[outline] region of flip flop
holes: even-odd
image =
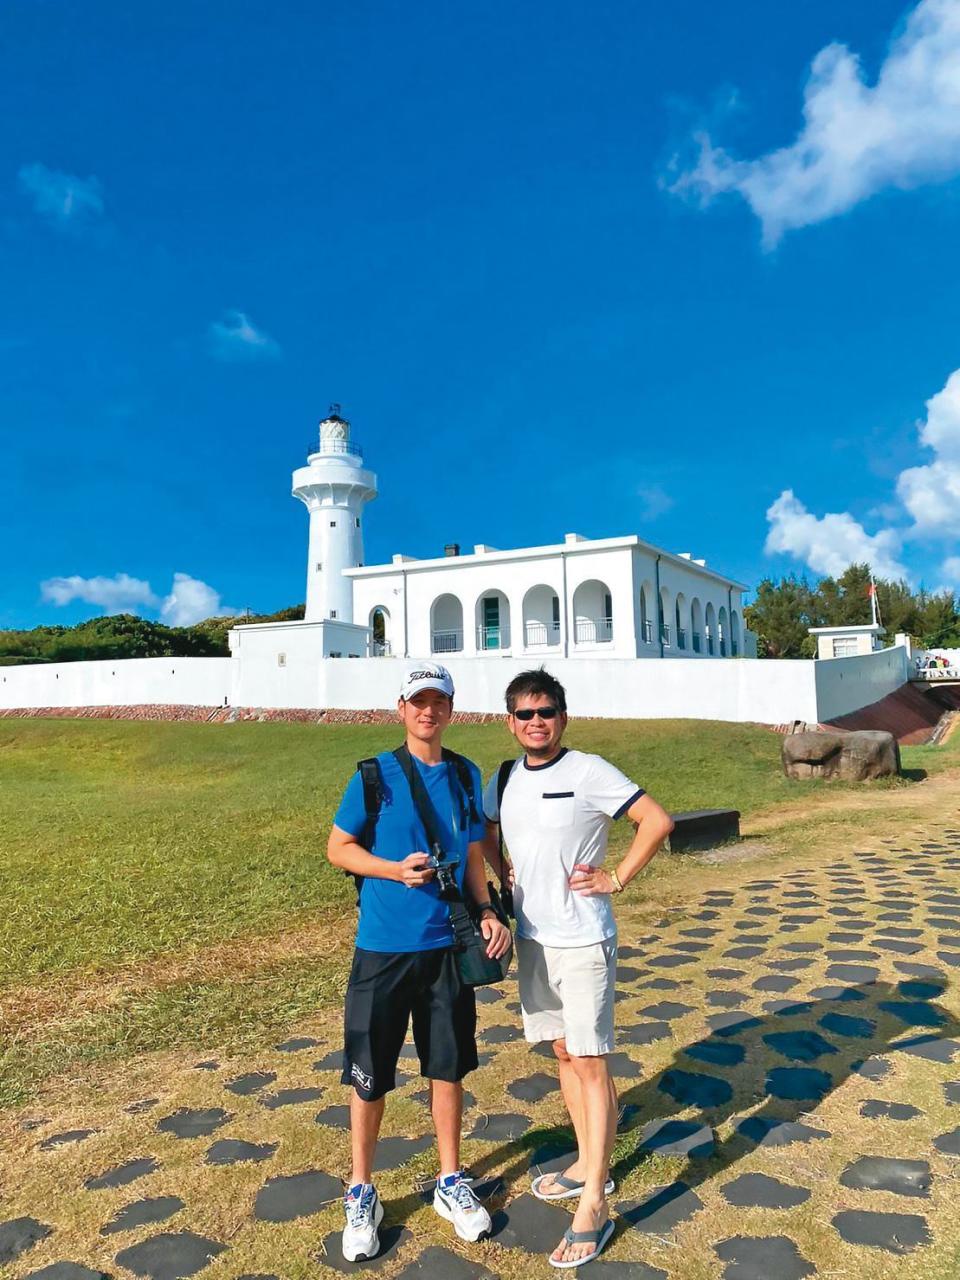
[[[563,1174],[552,1174],[548,1172],[537,1176],[531,1183],[531,1192],[539,1199],[545,1201],[552,1201],[578,1197],[584,1189],[585,1183],[570,1178]],[[544,1180],[551,1177],[563,1189],[549,1194],[541,1193],[539,1188]],[[604,1196],[610,1196],[616,1187],[612,1178],[608,1178],[604,1188]]]
[[[601,1228],[593,1231],[585,1231],[579,1232],[568,1229],[564,1234],[564,1239],[567,1244],[594,1244],[593,1252],[585,1256],[572,1261],[555,1261],[551,1255],[548,1259],[551,1266],[560,1269],[570,1269],[583,1266],[598,1258],[609,1241],[614,1231],[614,1223],[612,1219],[608,1219]]]

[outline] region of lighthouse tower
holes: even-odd
[[[333,404],[327,417],[319,423],[319,444],[309,452],[306,466],[293,472],[292,494],[307,506],[310,522],[305,621],[334,620],[353,623],[353,584],[342,571],[363,564],[362,514],[366,503],[378,496],[376,475],[363,468],[361,447],[350,439],[350,422],[340,415],[338,404]]]

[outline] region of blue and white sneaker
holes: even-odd
[[[463,1240],[474,1242],[491,1232],[492,1226],[490,1215],[478,1199],[462,1171],[443,1178],[438,1178],[433,1201],[434,1210],[443,1218],[453,1223],[457,1235]]]
[[[373,1184],[357,1184],[348,1190],[344,1197],[346,1224],[342,1234],[342,1251],[344,1259],[349,1262],[372,1259],[377,1256],[380,1247],[378,1229],[385,1213]]]

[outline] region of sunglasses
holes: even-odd
[[[535,717],[539,717],[545,721],[550,721],[557,717],[560,713],[557,707],[552,706],[518,709],[513,712],[515,719],[525,722],[530,721]]]

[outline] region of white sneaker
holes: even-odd
[[[467,1181],[463,1178],[462,1171],[442,1179],[438,1178],[433,1201],[434,1208],[441,1217],[453,1223],[457,1234],[462,1239],[473,1242],[490,1233],[492,1226],[490,1215],[478,1199]]]
[[[346,1225],[342,1234],[342,1251],[344,1259],[349,1262],[372,1259],[377,1256],[380,1247],[378,1229],[384,1215],[383,1208],[373,1184],[358,1184],[348,1190],[344,1198]]]

